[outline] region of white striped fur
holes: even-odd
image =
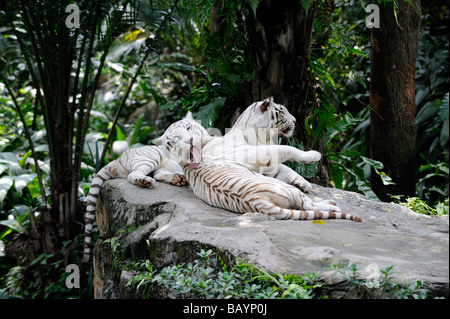
[[[262,101],[256,102],[251,105],[242,113],[233,126],[223,137],[216,137],[208,140],[208,144],[202,147],[202,161],[214,161],[243,162],[247,159],[240,158],[242,155],[241,149],[245,150],[247,145],[257,146],[260,145],[274,145],[278,144],[278,133],[287,137],[292,136],[295,126],[295,118],[290,114],[285,106],[274,103],[273,98],[269,97]],[[248,166],[249,169],[256,171],[264,175],[278,179],[296,187],[306,192],[310,192],[312,185],[296,172],[287,166],[281,163],[272,163],[270,169],[252,166]],[[202,136],[193,138],[198,142],[210,134],[199,124],[197,133]],[[320,159],[320,154],[316,153],[313,158],[304,158],[304,163],[314,162]],[[162,139],[158,138],[152,142],[157,145],[162,145]],[[173,126],[166,130],[177,129]]]
[[[292,136],[295,128],[296,119],[289,112],[285,106],[274,102],[272,96],[262,101],[254,103],[246,109],[236,121],[232,128],[224,137],[229,140],[232,139],[238,140],[243,138],[250,145],[258,146],[259,145],[271,145],[278,144],[278,134],[288,137]],[[299,188],[305,192],[311,191],[312,187],[310,183],[292,169],[285,165],[280,163],[274,172],[259,172],[266,176],[273,177]],[[275,128],[275,132],[268,130],[265,128]]]
[[[114,161],[100,170],[93,180],[89,192],[85,218],[85,244],[83,260],[89,261],[92,226],[95,215],[96,202],[102,185],[105,180],[116,177],[127,178],[134,184],[144,187],[152,188],[155,180],[169,182],[180,187],[188,184],[181,168],[176,162],[167,159],[166,155],[152,145],[125,151],[119,160]],[[218,152],[230,161],[234,161],[235,153],[234,144],[247,144],[254,145],[276,143],[278,135],[291,136],[295,127],[295,119],[284,106],[274,103],[272,98],[268,98],[263,101],[256,102],[249,106],[239,117],[230,131],[222,137],[215,138],[209,149],[211,153]],[[257,167],[250,166],[249,168],[284,181],[305,191],[309,191],[312,185],[287,166],[281,164],[273,167],[271,171],[261,170]],[[202,130],[200,135],[209,135],[201,126]],[[261,130],[261,128],[273,128],[273,131]],[[154,179],[147,175],[153,172]],[[210,160],[214,160],[214,156],[210,156]],[[158,145],[158,139],[153,142]]]
[[[330,218],[347,219],[362,221],[360,217],[347,214],[341,214],[339,209],[333,201],[326,201],[315,203],[310,199],[299,189],[280,180],[261,175],[255,172],[270,172],[277,169],[280,163],[289,160],[300,162],[314,162],[320,159],[320,153],[314,151],[304,152],[290,146],[278,145],[267,145],[255,146],[241,143],[233,148],[224,148],[225,153],[220,156],[211,155],[211,149],[216,145],[221,145],[219,138],[209,136],[204,128],[193,119],[189,112],[184,119],[171,125],[156,142],[164,147],[183,168],[186,177],[195,195],[211,205],[241,213],[252,212],[260,212],[273,216],[278,219],[326,219]]]
[[[349,214],[341,213],[335,202],[328,200],[320,202],[314,202],[298,189],[279,180],[253,172],[237,164],[213,163],[201,163],[191,170],[184,164],[184,172],[195,195],[210,205],[239,213],[254,212],[260,212],[279,219],[309,220],[314,219],[347,219],[357,221],[363,221],[360,217]]]

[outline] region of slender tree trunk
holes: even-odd
[[[389,194],[414,196],[415,192],[415,174],[416,170],[415,157],[415,65],[418,47],[421,13],[419,0],[412,0],[410,5],[402,0],[397,2],[397,22],[394,13],[393,4],[380,5],[380,28],[372,29],[371,69],[370,94],[371,117],[370,128],[371,140],[370,150],[372,159],[383,162],[385,172],[392,178],[395,185],[385,186],[378,175],[373,170],[371,176],[372,188],[379,198],[384,201],[390,200]]]

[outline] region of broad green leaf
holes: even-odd
[[[126,140],[126,135],[117,124],[116,127],[116,140],[121,141]]]
[[[211,127],[215,124],[214,123],[218,116],[218,113],[225,103],[227,98],[223,97],[213,99],[209,104],[201,107],[199,111],[194,114],[194,118],[197,120],[201,120],[203,125],[207,128]]]
[[[0,225],[2,225],[12,229],[13,230],[20,232],[21,228],[17,220],[14,219],[12,220],[7,219],[5,220],[0,221]]]
[[[366,158],[368,157],[361,156],[361,158],[363,161],[364,162],[371,165],[374,169],[382,169],[384,167],[382,163],[378,161],[372,159]]]
[[[14,178],[11,176],[5,176],[1,178],[0,179],[0,204],[2,203],[6,196],[14,181]]]
[[[35,173],[31,174],[24,174],[19,176],[15,176],[14,179],[14,184],[15,188],[19,194],[35,177],[36,179],[37,175],[38,174],[33,174]]]
[[[392,180],[386,173],[382,172],[377,172],[380,177],[381,178],[384,185],[391,185],[395,183]]]
[[[419,89],[415,96],[415,103],[416,107],[420,107],[419,106],[429,94],[429,91],[425,89]]]
[[[313,2],[313,0],[301,0],[301,4],[304,9],[306,12],[307,15],[309,10],[311,6],[311,5]]]
[[[447,93],[440,103],[438,114],[439,121],[444,121],[449,119],[449,93]]]
[[[8,166],[10,174],[20,174],[24,173],[24,170],[20,167],[19,162],[19,158],[14,153],[10,152],[0,152],[0,164],[4,164]]]
[[[416,116],[415,122],[417,126],[418,125],[419,125],[435,115],[438,111],[438,108],[435,107],[436,102],[432,101],[429,101],[422,107]]]
[[[380,176],[384,185],[389,185],[394,184],[392,180],[386,173],[378,171],[384,167],[384,165],[380,162],[372,159],[366,158],[368,157],[361,156],[362,161],[372,166],[377,174]]]
[[[365,89],[367,89],[367,86],[366,85],[360,76],[356,74],[355,77],[356,81],[361,84],[364,88]]]

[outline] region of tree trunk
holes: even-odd
[[[256,16],[251,9],[246,20],[247,31],[249,42],[249,52],[250,70],[256,70],[255,78],[246,92],[246,104],[249,105],[255,101],[261,100],[269,96],[273,96],[276,103],[284,104],[295,117],[301,128],[310,110],[317,106],[316,93],[308,72],[311,45],[312,41],[313,27],[317,3],[313,3],[307,13],[298,0],[285,0],[281,1],[267,0],[262,0],[257,7]],[[313,182],[329,186],[329,180],[326,165],[320,161],[318,176]],[[297,129],[294,136],[304,144],[305,148],[311,148],[310,142],[303,129]],[[317,151],[322,152],[323,143],[319,142]]]
[[[255,17],[251,11],[247,20],[247,26],[250,50],[250,63],[253,70],[257,70],[251,89],[247,96],[247,104],[273,95],[275,100],[286,105],[293,113],[300,113],[307,102],[310,81],[307,72],[309,61],[313,25],[315,13],[315,6],[310,8],[308,14],[297,0],[280,1],[262,0],[257,9]]]
[[[380,5],[380,28],[372,29],[370,96],[371,115],[370,130],[370,146],[371,158],[384,163],[384,171],[392,178],[395,185],[385,186],[379,177],[373,170],[371,176],[372,189],[382,201],[391,200],[389,194],[415,196],[415,174],[416,170],[415,159],[415,66],[420,30],[421,13],[419,0],[412,0],[410,5],[404,1],[398,1],[397,16],[397,23],[394,13],[393,4]]]

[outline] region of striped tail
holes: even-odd
[[[85,233],[84,252],[82,262],[88,262],[90,258],[90,252],[92,237],[92,231],[97,201],[101,188],[104,182],[117,176],[117,171],[115,168],[115,161],[113,161],[100,170],[94,178],[91,185],[87,198],[87,203],[85,217]]]
[[[295,210],[280,208],[277,212],[268,212],[268,215],[275,217],[277,219],[291,219],[300,220],[333,219],[343,219],[352,220],[357,222],[361,222],[364,220],[359,216],[349,214],[330,211]]]

